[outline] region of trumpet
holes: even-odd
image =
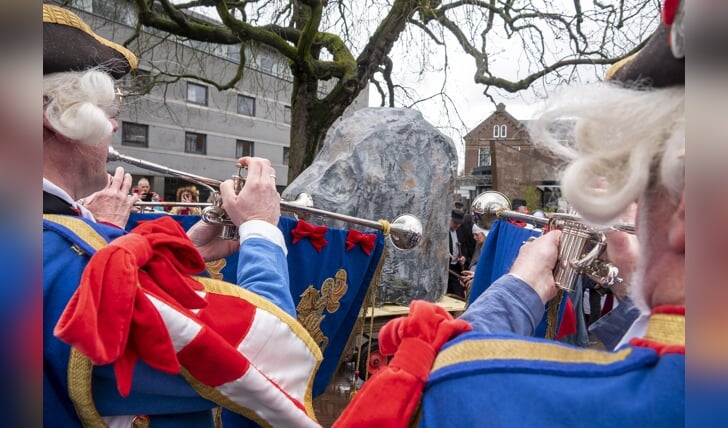
[[[548,219],[510,210],[511,206],[510,201],[504,194],[496,191],[487,191],[476,196],[472,203],[472,210],[476,217],[475,221],[480,227],[489,228],[496,219],[503,218],[518,220],[541,226],[548,226],[549,230],[557,229],[562,231],[562,235],[559,245],[559,257],[553,272],[556,284],[560,288],[568,292],[574,292],[578,275],[584,274],[603,288],[609,288],[623,281],[616,266],[609,262],[599,258],[607,247],[605,232],[613,230],[634,234],[636,229],[632,223],[620,223],[607,227],[593,227],[585,224],[582,218],[575,214],[555,213]]]
[[[219,188],[221,181],[177,170],[158,164],[121,154],[109,145],[107,158],[107,162],[120,161],[145,169],[164,174],[178,177],[207,188],[211,193],[211,202],[207,203],[147,202],[137,202],[136,206],[152,206],[167,205],[204,207],[200,218],[207,223],[222,225],[222,231],[220,237],[227,240],[235,240],[239,239],[237,226],[232,222],[223,207]],[[296,215],[306,216],[317,215],[369,228],[383,232],[391,241],[396,248],[404,250],[411,249],[418,245],[422,236],[422,225],[418,218],[410,214],[401,214],[391,222],[384,220],[374,221],[314,208],[312,196],[301,192],[294,201],[281,200],[280,205],[282,211],[290,212]],[[238,173],[232,176],[235,192],[239,192],[243,187],[245,180],[242,174],[242,168],[238,167]]]

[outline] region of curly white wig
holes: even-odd
[[[531,124],[530,129],[534,144],[547,149],[565,161],[566,165],[561,178],[562,194],[573,207],[586,221],[597,224],[608,224],[616,220],[646,189],[652,179],[663,185],[675,201],[679,200],[684,184],[685,125],[684,118],[685,91],[683,86],[662,89],[644,90],[629,89],[615,84],[600,84],[567,88],[551,101],[542,116]]]
[[[115,107],[114,79],[106,73],[93,69],[82,72],[70,72],[56,73],[45,75],[43,79],[43,92],[46,118],[49,124],[58,132],[69,139],[87,144],[96,144],[109,137],[113,131],[113,127],[108,118],[112,114],[111,110]]]

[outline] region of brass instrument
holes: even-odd
[[[137,206],[188,206],[205,207],[202,211],[202,220],[208,223],[222,225],[221,239],[238,240],[238,230],[224,210],[220,193],[217,189],[222,182],[217,180],[173,169],[154,163],[121,154],[110,146],[108,150],[107,162],[114,161],[121,161],[145,169],[168,175],[176,176],[205,187],[211,191],[212,199],[211,203],[169,202],[137,202]],[[314,208],[311,196],[303,192],[293,201],[280,201],[281,210],[303,216],[317,215],[358,225],[381,231],[390,238],[393,245],[399,249],[411,249],[417,246],[422,236],[422,224],[416,217],[410,214],[402,214],[390,223],[384,220],[374,221],[332,212]],[[234,187],[236,192],[240,191],[245,183],[239,167],[237,175],[233,175]]]
[[[635,233],[634,224],[621,223],[605,228],[597,228],[586,225],[580,217],[574,214],[555,213],[549,218],[543,218],[511,210],[510,200],[502,193],[495,191],[486,191],[475,198],[472,203],[472,212],[476,215],[474,220],[480,227],[489,228],[497,218],[506,218],[523,221],[539,226],[548,226],[549,230],[557,229],[563,231],[559,245],[559,255],[557,263],[553,271],[556,285],[566,291],[571,292],[575,290],[576,280],[579,274],[584,274],[604,288],[608,288],[623,281],[619,276],[618,268],[607,261],[599,258],[607,247],[605,232],[611,230],[616,230],[628,233]]]

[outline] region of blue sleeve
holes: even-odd
[[[545,311],[545,306],[538,295],[527,283],[513,275],[507,274],[502,276],[497,280],[470,305],[460,317],[470,323],[475,331],[491,334],[513,333],[526,336],[532,336]]]
[[[288,266],[286,257],[283,250],[279,245],[262,238],[248,238],[241,243],[238,261],[237,281],[238,285],[271,301],[287,313],[295,318],[296,314],[290,290]]]

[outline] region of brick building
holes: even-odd
[[[504,104],[500,103],[494,112],[465,136],[465,154],[464,175],[458,178],[457,186],[459,195],[468,202],[473,200],[476,195],[488,190],[495,190],[505,194],[510,198],[523,198],[527,200],[530,208],[544,207],[548,209],[557,209],[560,194],[557,178],[558,161],[533,146],[527,129],[528,121],[520,121],[507,112]]]

